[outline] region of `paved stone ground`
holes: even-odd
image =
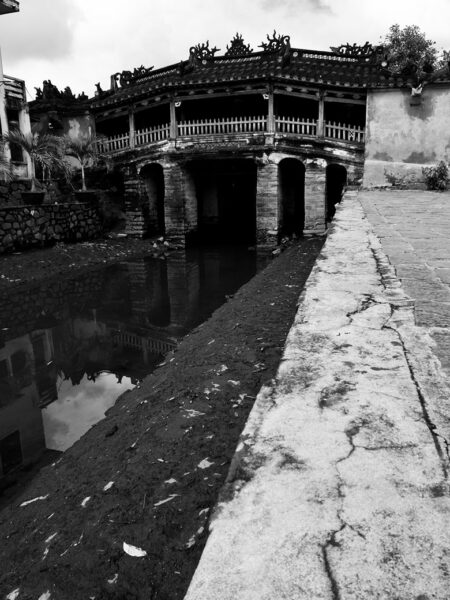
[[[350,193],[339,208],[330,234],[300,298],[299,309],[288,337],[276,379],[260,391],[240,440],[224,491],[210,523],[211,533],[185,600],[448,600],[450,587],[450,532],[449,456],[450,424],[449,389],[427,331],[414,323],[413,302],[405,294],[356,196]],[[392,228],[389,239],[394,238],[391,257],[400,257],[402,265],[411,264],[410,277],[420,288],[422,264],[416,251],[416,263],[410,263],[411,243]],[[444,283],[430,267],[429,279],[440,286]],[[445,304],[445,287],[441,296],[433,296],[432,302]],[[388,232],[388,216],[377,218]],[[391,216],[399,223],[398,211],[391,209]],[[419,315],[426,314],[424,297]],[[429,315],[440,314],[433,308]]]
[[[415,300],[415,316],[417,324],[428,329],[436,344],[436,353],[450,379],[450,192],[445,193],[403,190],[401,191],[368,191],[360,192],[358,197],[370,222],[399,278],[406,293]]]

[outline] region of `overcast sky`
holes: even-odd
[[[292,47],[327,50],[330,45],[369,41],[376,44],[394,22],[402,25],[416,24],[441,48],[450,49],[450,0],[20,0],[20,12],[0,17],[0,43],[5,74],[25,79],[31,100],[35,95],[34,86],[42,86],[43,79],[49,79],[61,89],[69,85],[74,93],[84,92],[92,97],[97,81],[107,90],[111,74],[143,65],[158,68],[188,58],[190,46],[208,40],[224,53],[227,45],[237,31],[255,49],[274,30],[291,36]]]

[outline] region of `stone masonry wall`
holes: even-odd
[[[28,206],[19,206],[8,208],[0,208],[0,254],[18,249],[24,249],[39,246],[50,245],[58,241],[71,242],[93,239],[99,236],[102,232],[102,226],[97,208],[84,204],[66,204],[62,205],[43,205],[38,207]]]
[[[305,166],[305,218],[304,233],[311,233],[320,234],[325,232],[326,200],[326,161],[322,159],[311,160],[307,158]]]
[[[167,238],[180,243],[184,243],[186,230],[185,216],[184,187],[184,172],[180,165],[176,163],[169,163],[164,166],[165,200],[165,226]]]
[[[22,197],[22,192],[30,191],[31,184],[30,180],[23,180],[17,179],[12,181],[0,181],[0,208],[20,206],[24,205]],[[53,180],[50,185],[49,190],[50,197],[52,201],[65,202],[68,196],[71,192],[71,189],[67,183],[62,180]]]
[[[259,245],[267,243],[271,244],[276,243],[279,221],[278,190],[278,164],[270,162],[258,164],[257,177],[256,204],[256,228],[257,242]]]

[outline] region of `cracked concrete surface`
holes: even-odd
[[[405,294],[354,194],[348,194],[338,211],[332,231],[305,288],[275,381],[261,390],[241,438],[227,483],[211,523],[211,534],[185,600],[360,600],[364,599],[409,600],[447,600],[450,596],[450,507],[448,478],[450,426],[447,384],[427,333],[413,323],[413,302]]]

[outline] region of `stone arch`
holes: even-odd
[[[333,219],[337,204],[340,203],[347,183],[347,168],[343,165],[336,163],[331,163],[326,168],[326,221],[329,222]]]
[[[305,166],[301,160],[296,158],[285,158],[278,162],[278,193],[279,215],[279,235],[286,236],[299,235],[303,232],[305,220]]]
[[[139,177],[144,187],[147,203],[149,230],[159,235],[164,235],[165,231],[164,206],[165,194],[164,171],[162,165],[156,162],[147,164],[141,167],[139,171]]]

